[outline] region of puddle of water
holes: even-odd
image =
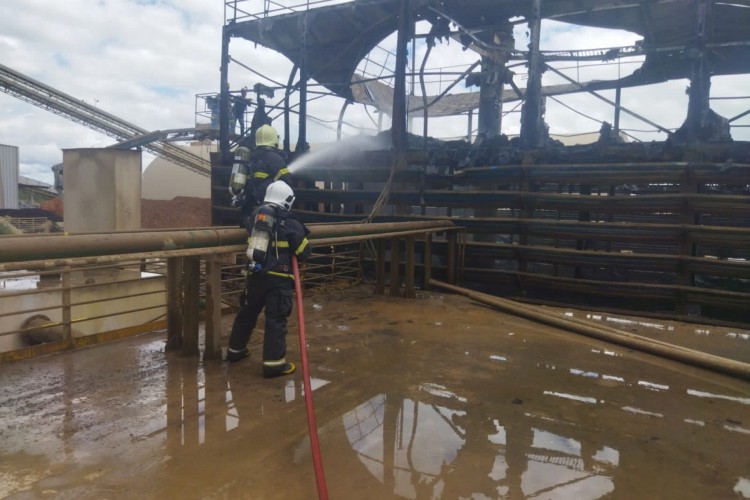
[[[589,404],[597,404],[597,399],[573,394],[563,393],[551,391],[544,391],[543,394],[552,396],[557,397],[563,399],[567,399],[581,402]]]
[[[738,479],[733,491],[744,498],[750,498],[750,479],[742,477],[738,478]]]
[[[651,382],[639,380],[638,385],[646,388],[650,390],[658,392],[670,390],[668,385],[659,384]]]
[[[640,415],[651,416],[661,418],[665,417],[663,414],[649,411],[629,406],[621,408],[625,411],[634,414]]]
[[[708,392],[691,389],[687,389],[687,394],[693,396],[701,398],[720,399],[740,403],[746,405],[750,405],[750,398],[708,393]]]
[[[451,328],[455,321],[429,314],[422,318],[413,312],[407,333],[384,329],[381,319],[351,320],[349,336],[329,328],[327,337],[310,340],[312,382],[326,475],[332,498],[384,499],[533,498],[723,498],[747,494],[750,439],[746,392],[729,390],[695,377],[584,342],[565,342],[538,327],[512,326],[518,336],[498,330],[496,315],[472,324],[471,335]],[[64,497],[119,497],[108,492],[126,491],[129,496],[240,498],[250,490],[264,498],[310,498],[315,490],[300,376],[262,380],[257,346],[247,361],[227,366],[213,361],[203,364],[163,353],[164,341],[134,340],[0,369],[0,494],[53,490]],[[447,327],[434,329],[436,317]]]

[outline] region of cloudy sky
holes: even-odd
[[[148,130],[192,127],[195,123],[196,95],[218,90],[221,29],[224,18],[224,0],[1,0],[0,5],[0,63]],[[0,144],[19,146],[21,175],[52,183],[51,165],[62,161],[62,149],[109,146],[116,140],[0,92]],[[623,91],[623,105],[668,128],[676,128],[685,120],[686,80]],[[562,104],[552,101],[547,103],[547,120],[552,133],[572,135],[599,130],[601,120],[613,121],[613,109],[588,94],[559,97]],[[612,47],[633,44],[639,37],[626,33],[574,28],[563,24],[545,23],[542,48],[567,49]],[[232,41],[230,55],[277,81],[286,82],[291,66],[282,56],[242,41]],[[630,74],[638,65],[635,60],[612,65],[568,65],[567,73],[582,80]],[[427,68],[467,64],[477,59],[476,54],[464,51],[455,43],[439,45],[432,53]],[[712,89],[713,96],[746,96],[750,81],[746,76],[714,78]],[[372,131],[375,115],[356,105],[347,109],[345,134]],[[456,120],[440,119],[430,126],[429,135],[447,138],[466,134],[466,119]],[[663,140],[663,136],[644,123],[623,115],[621,126],[642,140]],[[336,120],[342,101],[322,99],[310,105],[310,113],[324,120]],[[236,64],[231,66],[230,85],[235,90],[264,80]],[[335,139],[335,123],[308,125],[309,138],[312,143]],[[714,101],[713,108],[728,118],[750,107],[749,101]],[[509,113],[504,120],[504,133],[518,133],[518,113]],[[750,128],[732,130],[735,139],[750,140]],[[526,47],[525,28],[520,27],[516,34],[517,47]],[[416,47],[416,66],[420,65],[424,47]],[[552,76],[546,76],[545,83],[561,83]],[[422,132],[421,123],[414,121],[415,131]],[[614,91],[602,93],[614,100]],[[144,168],[151,159],[144,154]],[[454,91],[466,91],[461,83]],[[517,83],[525,86],[522,74]]]

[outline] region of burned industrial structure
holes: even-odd
[[[233,92],[229,87],[230,69],[259,73],[230,50],[239,39],[277,51],[294,63],[287,84],[279,84],[275,106],[266,85],[254,88],[261,102],[283,115],[283,146],[293,164],[308,151],[308,103],[324,94],[340,97],[338,138],[348,105],[363,104],[392,119],[378,135],[383,147],[352,155],[309,155],[305,168],[295,173],[298,204],[307,222],[422,220],[447,217],[466,229],[460,245],[464,263],[457,272],[466,286],[529,301],[605,307],[676,317],[699,316],[729,323],[747,324],[746,304],[750,301],[750,143],[733,140],[731,131],[750,110],[729,118],[711,110],[711,79],[717,75],[750,74],[750,1],[726,3],[713,0],[602,1],[370,0],[341,3],[318,2],[293,8],[265,2],[263,12],[250,12],[245,2],[227,1],[222,43],[219,150],[212,162],[213,225],[236,225],[237,209],[231,207],[227,188],[233,150],[241,140],[228,125]],[[597,142],[567,147],[552,138],[556,125],[545,121],[545,99],[577,92],[589,93],[613,107],[612,123],[602,122]],[[687,109],[672,110],[685,117],[681,127],[672,130],[625,107],[621,101],[621,90],[676,79],[689,79]],[[589,50],[541,50],[542,22],[547,20],[637,33],[642,39],[632,46]],[[435,95],[427,95],[425,62],[439,40],[451,40],[480,57],[474,64],[450,74],[454,80]],[[554,61],[612,61],[640,55],[641,65],[632,73],[615,79],[580,82],[555,67]],[[392,73],[363,74],[362,62],[387,36],[396,37]],[[624,141],[619,117],[625,112],[667,135],[665,141]],[[430,121],[445,115],[468,121],[466,139],[443,141],[429,137]],[[512,138],[503,128],[504,106],[513,101],[521,105],[520,134]],[[416,242],[432,245],[435,273],[445,272],[447,245],[439,240]],[[517,50],[513,35],[514,25],[528,26],[529,50]],[[554,74],[565,83],[543,86],[544,74]],[[414,59],[417,44],[427,47],[421,64]],[[416,118],[422,121],[422,131],[409,130],[408,123]],[[528,70],[524,89],[513,71]],[[459,83],[479,90],[451,94]],[[298,117],[296,147],[291,144],[294,117]],[[615,89],[616,99],[611,101],[600,92]],[[416,25],[429,27],[417,34]]]

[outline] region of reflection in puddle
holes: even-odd
[[[597,400],[596,398],[580,396],[578,395],[563,393],[551,391],[544,391],[543,394],[545,395],[549,395],[560,398],[578,401],[590,404],[596,404]]]
[[[688,395],[704,398],[722,399],[724,400],[736,402],[747,405],[750,405],[750,398],[737,397],[731,396],[714,394],[706,392],[690,389],[686,390]]]
[[[670,390],[668,385],[659,384],[651,382],[639,380],[638,385],[657,392],[660,392]]]
[[[698,488],[695,498],[725,498],[732,493],[750,499],[750,483],[742,460],[721,462],[727,450],[743,449],[750,438],[749,422],[740,416],[750,401],[746,394],[698,381],[622,369],[621,358],[602,358],[582,348],[583,357],[527,362],[528,372],[513,371],[519,355],[503,346],[495,346],[476,357],[491,367],[477,385],[453,378],[448,370],[441,370],[435,380],[403,372],[388,378],[368,373],[353,384],[350,373],[334,364],[316,366],[312,386],[316,396],[324,458],[341,467],[327,470],[330,485],[356,487],[363,476],[370,482],[366,498],[473,499],[502,498],[596,499],[616,495],[623,498],[668,498],[636,494],[660,489],[662,476],[673,482],[705,467],[704,458],[716,464],[707,487],[699,473],[685,483]],[[287,442],[268,432],[291,421],[302,422],[304,388],[298,376],[271,382],[261,379],[254,366],[225,368],[199,365],[180,359],[164,360],[162,341],[128,351],[132,359],[115,367],[119,376],[109,384],[95,377],[77,379],[89,369],[81,351],[78,365],[63,366],[36,382],[54,390],[47,392],[30,391],[26,398],[45,413],[31,424],[41,432],[31,439],[24,430],[31,409],[11,404],[17,398],[10,389],[0,403],[0,412],[15,431],[0,430],[0,497],[34,485],[40,491],[41,476],[33,476],[14,459],[21,454],[49,457],[47,463],[36,459],[44,471],[59,469],[63,462],[98,467],[85,477],[93,478],[110,448],[123,456],[126,465],[162,467],[182,480],[198,457],[216,457],[216,469],[231,467],[221,457],[246,455],[230,451],[247,447],[249,456],[270,450],[261,470],[288,470],[309,475],[309,440],[297,428]],[[200,479],[217,498],[230,483],[209,474],[200,463]],[[702,443],[694,450],[672,457],[675,447],[686,451],[690,443]],[[698,441],[676,441],[679,433],[697,437]],[[74,473],[54,472],[60,482]],[[601,349],[591,352],[612,356]],[[624,376],[607,375],[621,370]]]
[[[534,436],[532,443],[532,446],[536,448],[541,448],[553,451],[556,451],[571,455],[580,456],[581,454],[581,443],[575,440],[546,431],[533,428]]]
[[[582,369],[571,368],[569,370],[571,374],[591,378],[598,378],[599,374],[595,372],[580,370]]]
[[[750,429],[745,428],[740,426],[736,424],[725,424],[724,423],[723,428],[731,432],[737,432],[743,434],[750,435]]]
[[[665,326],[664,324],[640,320],[634,320],[601,315],[597,314],[586,314],[585,317],[592,320],[613,323],[619,326],[636,326],[665,331],[675,331],[675,326]],[[567,312],[565,316],[573,317],[575,313]]]
[[[483,406],[490,414],[476,414],[476,406],[466,397],[447,383],[426,382],[405,388],[415,399],[384,393],[372,397],[340,416],[341,428],[361,469],[381,484],[386,498],[392,495],[403,498],[558,498],[595,499],[606,497],[615,491],[615,476],[623,474],[620,463],[632,463],[631,454],[640,457],[625,445],[614,448],[608,434],[593,435],[575,420],[562,421],[553,414],[536,409],[517,414],[512,418],[499,416],[492,405]],[[219,391],[225,410],[220,424],[226,432],[253,422],[266,413],[265,407],[243,406],[239,412],[229,382],[213,375],[213,385],[208,385],[202,367],[188,375],[182,374],[180,389],[182,393],[180,444],[204,443],[207,430],[206,400],[211,401],[211,389]],[[658,393],[660,397],[682,395],[749,405],[750,399],[684,388],[650,380],[637,380],[627,385],[625,378],[588,369],[583,361],[575,367],[536,363],[539,368],[573,376],[588,387],[607,387],[619,392],[641,387],[639,394]],[[668,415],[643,409],[647,404],[633,404],[636,399],[615,403],[614,399],[592,397],[586,388],[539,391],[545,397],[558,399],[551,405],[572,408],[591,408],[582,411],[589,412],[613,406],[627,418],[643,422],[647,419],[665,419]],[[696,432],[718,429],[743,439],[750,435],[746,423],[727,419],[718,425],[708,425],[706,420],[679,416],[679,420]],[[299,380],[289,379],[279,386],[279,403],[286,404],[300,401],[304,390]],[[325,373],[326,379],[312,378],[313,391],[331,384],[334,390],[342,382],[337,379],[338,371],[330,366],[320,366],[317,373]],[[735,494],[746,495],[749,480],[740,477],[734,487]],[[506,355],[488,354],[490,361],[508,363]],[[594,354],[617,356],[613,351],[591,349]],[[336,481],[336,473],[330,471],[331,480]],[[520,400],[514,404],[528,404]]]
[[[453,393],[449,391],[443,386],[436,384],[431,383],[427,383],[420,386],[420,390],[432,395],[448,399],[456,399],[461,402],[467,402],[466,398],[460,397]]]
[[[604,349],[605,350],[596,349],[592,348],[591,351],[592,352],[597,354],[601,354],[614,357],[620,356],[616,352]]]
[[[196,442],[200,444],[206,443],[206,416],[217,413],[217,404],[211,405],[211,411],[206,410],[207,392],[210,401],[218,395],[216,402],[223,405],[223,431],[227,432],[239,427],[243,419],[250,421],[258,416],[247,412],[247,407],[243,406],[243,413],[238,410],[231,384],[224,378],[217,378],[216,374],[212,374],[208,383],[205,367],[201,365],[186,370],[180,367],[170,374],[174,378],[167,387],[176,389],[177,393],[171,395],[167,408],[167,424],[179,425],[179,443],[184,446]],[[282,391],[284,403],[290,403],[304,396],[304,387],[300,380],[289,379],[284,382]],[[310,384],[313,391],[328,385],[331,381],[311,376]],[[165,422],[155,422],[155,431],[163,430]],[[262,404],[257,407],[261,416],[266,413]]]
[[[706,423],[702,421],[686,418],[683,421],[690,424],[697,425],[703,427],[705,427]]]
[[[652,416],[662,418],[665,416],[663,414],[652,412],[629,406],[624,406],[626,407],[622,407],[623,410],[630,413],[641,415]]]
[[[405,399],[395,399],[381,393],[342,416],[342,420],[349,442],[364,467],[390,492],[404,498],[561,498],[594,499],[603,497],[614,490],[613,470],[620,462],[619,451],[605,445],[591,449],[576,439],[522,422],[504,426],[499,419],[475,418],[465,412],[439,405]],[[449,401],[461,401],[461,397],[450,397]]]
[[[737,482],[733,490],[736,493],[744,498],[750,498],[750,479],[744,478],[745,477],[740,477]]]

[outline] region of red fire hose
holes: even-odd
[[[307,356],[301,282],[299,274],[298,262],[296,256],[292,254],[292,263],[295,280],[295,286],[299,329],[300,351],[303,379],[305,400],[307,413],[308,428],[318,493],[318,498],[328,500],[328,495],[321,455],[314,409]]]

